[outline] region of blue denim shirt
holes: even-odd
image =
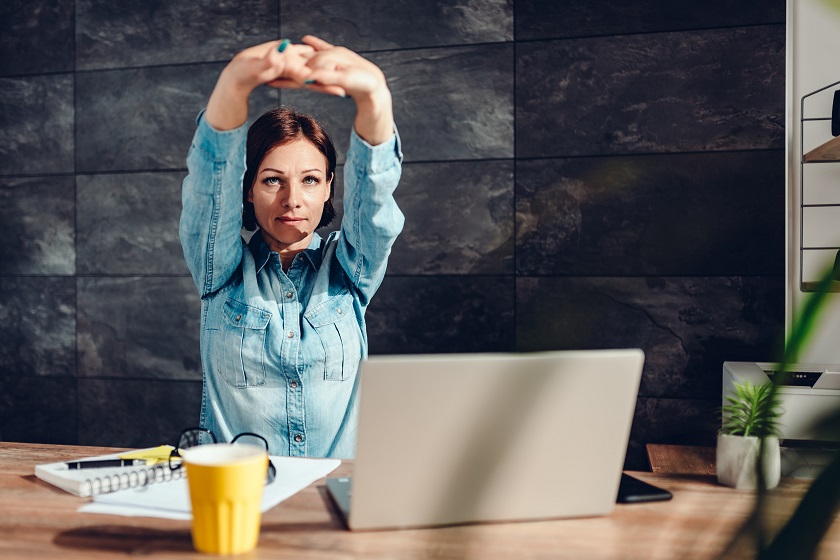
[[[245,168],[246,126],[228,131],[215,131],[201,115],[187,160],[188,174],[183,183],[180,237],[185,257],[202,301],[200,338],[203,382],[200,426],[210,429],[220,441],[228,441],[241,432],[254,432],[267,438],[271,454],[322,457],[353,457],[357,422],[355,381],[359,362],[368,355],[364,312],[384,277],[388,254],[405,221],[392,196],[401,175],[402,152],[398,135],[373,148],[352,131],[344,171],[344,215],[340,230],[323,239],[316,232],[309,247],[295,257],[287,272],[283,272],[278,254],[269,250],[258,230],[248,243],[242,237],[242,185]]]

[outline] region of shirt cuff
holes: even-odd
[[[247,135],[248,123],[247,122],[234,129],[222,131],[216,129],[209,124],[204,117],[205,110],[203,108],[196,118],[197,130],[195,136],[195,145],[205,153],[210,155],[214,161],[219,160],[224,160],[233,152],[241,148],[247,139]]]
[[[403,160],[403,156],[401,148],[401,140],[396,125],[394,127],[394,133],[390,139],[375,146],[373,146],[363,139],[356,133],[355,129],[351,129],[350,151],[355,153],[358,162],[360,163],[372,173],[380,173],[393,167],[395,162],[395,157],[400,164]]]

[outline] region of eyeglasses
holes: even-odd
[[[216,437],[210,430],[202,428],[190,428],[182,431],[177,443],[170,454],[168,463],[171,471],[175,471],[181,468],[182,464],[182,458],[179,452],[208,442],[201,440],[203,436],[209,437],[210,442],[217,443]],[[264,448],[268,454],[268,444],[265,438],[254,433],[246,432],[240,434],[233,438],[230,444],[249,444]],[[269,458],[266,481],[266,485],[272,483],[276,476],[276,469]]]

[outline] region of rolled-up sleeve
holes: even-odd
[[[387,261],[392,247],[404,224],[404,217],[393,196],[401,176],[402,153],[399,135],[396,129],[393,138],[373,147],[352,131],[349,148],[344,169],[344,215],[341,228],[342,233],[337,250],[339,262],[359,292],[361,304],[366,304],[376,291],[384,278]]]
[[[179,234],[186,262],[201,296],[205,296],[218,290],[229,280],[239,265],[243,248],[240,233],[242,222],[242,181],[245,170],[245,146],[247,135],[246,125],[227,131],[218,131],[207,123],[202,112],[197,119],[197,126],[187,159],[188,174],[182,184],[182,208],[179,230]]]

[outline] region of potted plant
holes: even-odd
[[[823,470],[813,482],[791,516],[783,516],[783,525],[779,529],[779,512],[773,510],[764,488],[759,485],[753,510],[719,558],[744,559],[744,551],[751,548],[756,559],[763,560],[786,560],[790,558],[813,558],[823,537],[835,519],[840,506],[840,453]],[[793,322],[784,347],[784,358],[778,371],[785,371],[787,365],[800,362],[800,357],[819,322],[828,293],[840,292],[840,254],[833,265],[827,269],[816,289]],[[840,410],[836,410],[815,428],[834,437],[821,439],[836,439],[840,434]],[[776,399],[777,384],[772,384],[771,391]],[[755,465],[757,474],[766,470]]]
[[[742,384],[736,383],[733,391],[726,396],[728,404],[723,407],[723,423],[717,442],[717,474],[719,482],[733,488],[754,490],[759,486],[757,465],[760,453],[764,453],[761,460],[764,476],[764,484],[767,489],[774,488],[779,482],[781,465],[778,427],[781,411],[772,383],[756,385],[747,382]]]

